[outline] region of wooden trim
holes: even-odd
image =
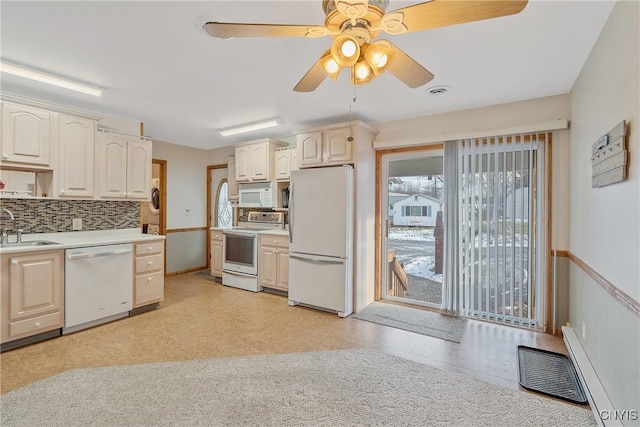
[[[382,212],[387,212],[380,207],[382,199],[381,194],[386,188],[381,184],[382,174],[382,166],[383,156],[391,154],[410,152],[420,153],[435,150],[442,150],[445,144],[439,143],[440,144],[425,145],[417,147],[406,147],[376,150],[375,169],[375,226],[375,253],[374,290],[374,300],[382,300],[382,276],[381,272],[382,266]],[[384,259],[386,263],[386,257]]]
[[[551,252],[551,256],[562,257],[569,257],[569,252],[566,250],[552,250]]]
[[[158,159],[152,159],[152,165],[156,164],[159,165],[160,202],[159,229],[159,235],[166,235],[167,213],[168,208],[167,189],[167,161]],[[164,259],[164,271],[166,271],[166,250],[163,255]]]
[[[640,303],[610,282],[591,267],[575,255],[569,251],[567,251],[569,260],[571,261],[579,267],[597,283],[605,289],[613,298],[630,311],[637,317],[640,318]]]
[[[211,252],[210,243],[211,235],[209,229],[209,227],[213,226],[212,221],[212,215],[213,213],[211,209],[212,201],[212,189],[211,174],[212,170],[220,169],[224,169],[228,168],[228,164],[217,164],[215,165],[208,165],[206,173],[206,216],[207,230],[206,267],[209,268],[211,267],[210,262]]]
[[[191,228],[185,228],[167,229],[166,232],[167,234],[174,233],[188,232],[199,231],[204,231],[209,230],[209,227],[193,227]]]
[[[165,274],[165,276],[172,276],[187,273],[198,271],[208,268],[205,266],[200,266],[202,267],[197,267],[169,273]]]
[[[546,213],[547,217],[546,232],[546,236],[547,248],[551,248],[553,239],[553,160],[553,153],[552,134],[548,133],[548,139],[544,139],[548,143],[545,151],[548,160],[547,165],[547,175],[545,184],[547,188],[546,201]],[[554,334],[556,331],[556,327],[553,323],[554,319],[554,314],[556,310],[553,289],[553,261],[551,256],[546,256],[546,277],[547,275],[545,298],[545,323],[543,328],[544,332]]]

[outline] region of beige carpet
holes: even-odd
[[[408,426],[596,426],[590,410],[542,397],[490,384],[458,374],[440,370],[368,349],[349,350],[242,357],[72,370],[1,395],[1,426],[335,426],[358,425]]]

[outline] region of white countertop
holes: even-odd
[[[139,242],[165,239],[165,236],[149,234],[143,234],[140,228],[132,228],[130,229],[124,229],[93,231],[59,232],[60,233],[44,233],[24,234],[22,238],[23,242],[39,240],[45,240],[59,243],[54,245],[30,246],[24,246],[0,248],[0,254],[19,253],[84,247]],[[10,235],[10,242],[15,241],[15,235]]]

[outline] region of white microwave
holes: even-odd
[[[254,208],[274,208],[278,207],[277,202],[278,193],[276,183],[274,182],[266,182],[262,183],[255,183],[239,184],[239,200],[238,207],[243,208],[251,207]]]

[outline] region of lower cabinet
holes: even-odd
[[[210,257],[211,275],[219,277],[222,277],[223,269],[223,232],[220,230],[211,230]]]
[[[10,254],[2,255],[0,261],[1,307],[1,337],[0,342],[4,343],[64,327],[64,250],[58,250],[23,254]]]
[[[133,299],[133,308],[139,307],[162,301],[164,298],[164,240],[158,240],[135,244],[135,261]]]
[[[260,234],[259,261],[259,284],[264,287],[288,291],[289,261],[289,240],[287,236],[266,234]]]

